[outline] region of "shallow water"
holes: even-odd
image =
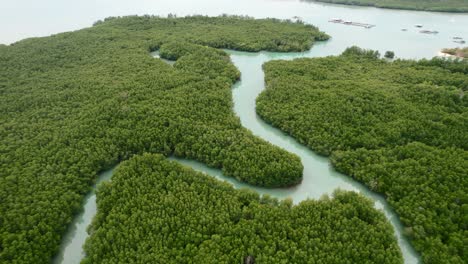
[[[87,0],[77,1],[47,0],[40,1],[20,0],[10,1],[2,1],[0,15],[0,37],[0,43],[11,43],[27,37],[41,36],[88,27],[94,22],[109,16],[117,16],[137,14],[141,15],[146,14],[165,16],[170,13],[176,14],[180,16],[197,14],[210,15],[230,14],[247,15],[261,18],[265,17],[288,18],[299,15],[304,21],[314,24],[334,37],[327,43],[328,49],[334,50],[334,54],[339,53],[349,46],[356,45],[366,48],[377,49],[382,52],[389,50],[395,51],[397,56],[407,58],[419,58],[436,56],[439,50],[446,47],[455,47],[459,45],[452,41],[452,37],[459,36],[468,41],[468,14],[458,14],[412,11],[381,9],[369,7],[357,7],[318,3],[303,2],[295,0],[200,0],[196,1],[188,0],[135,0],[131,1],[121,0]],[[353,21],[375,24],[375,28],[370,29],[331,23],[327,21],[332,18],[340,18]],[[435,30],[441,32],[436,35],[420,34],[414,24],[424,24],[424,29]],[[404,27],[407,31],[401,31]]]

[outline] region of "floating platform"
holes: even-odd
[[[332,23],[337,23],[347,25],[357,26],[366,28],[370,28],[375,27],[375,25],[363,23],[357,22],[347,21],[340,19],[332,19],[328,21]]]
[[[423,30],[419,31],[420,33],[427,34],[437,34],[440,32],[436,31],[426,30]]]

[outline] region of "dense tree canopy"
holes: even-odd
[[[82,198],[99,172],[138,153],[147,152],[170,154],[198,160],[214,167],[221,168],[225,174],[255,185],[271,187],[297,184],[302,178],[302,167],[299,158],[254,136],[240,125],[239,119],[232,112],[231,84],[240,76],[225,52],[210,47],[255,51],[263,49],[281,51],[298,51],[308,49],[314,41],[328,37],[313,26],[272,19],[256,20],[244,17],[204,17],[166,18],[133,16],[106,19],[87,29],[40,38],[28,39],[0,48],[0,263],[47,263],[58,247],[61,237],[72,217],[79,210]],[[178,59],[173,67],[148,55],[161,47],[164,57]]]
[[[467,205],[468,199],[467,192],[468,152],[455,148],[436,148],[415,142],[407,145],[374,150],[360,149],[354,151],[336,152],[332,157],[332,161],[338,170],[344,173],[352,175],[375,191],[385,194],[389,202],[395,207],[403,222],[407,226],[406,233],[413,239],[416,246],[423,254],[425,263],[462,263],[468,259],[466,248],[468,241],[468,218]]]
[[[339,4],[351,5],[370,6],[382,8],[400,9],[415,10],[430,11],[447,12],[468,12],[468,1],[464,0],[301,0],[304,1],[314,1],[330,3]]]
[[[291,200],[278,201],[267,196],[260,197],[257,193],[247,190],[235,190],[230,184],[224,183],[172,161],[168,161],[161,155],[145,154],[120,163],[111,181],[100,186],[97,193],[98,212],[90,229],[90,236],[85,245],[86,256],[82,263],[243,263],[243,259],[250,256],[258,263],[403,263],[392,228],[381,211],[377,211],[370,200],[356,193],[336,191],[333,198],[325,197],[319,200],[307,200],[293,207]]]
[[[468,258],[466,247],[468,243],[467,219],[468,185],[468,99],[465,95],[468,89],[468,62],[436,59],[418,61],[398,60],[391,62],[378,58],[378,53],[353,47],[345,51],[341,56],[309,59],[297,59],[293,61],[272,61],[264,64],[267,86],[257,100],[257,111],[266,121],[287,132],[311,148],[324,155],[332,155],[332,161],[337,169],[363,182],[373,190],[384,194],[400,216],[416,248],[422,252],[424,263],[464,263]]]

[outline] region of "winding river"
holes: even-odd
[[[254,190],[262,194],[267,194],[280,199],[291,197],[296,204],[308,198],[317,199],[326,194],[331,194],[336,188],[358,192],[372,199],[375,203],[376,208],[381,209],[394,227],[396,236],[404,258],[405,263],[419,263],[419,257],[402,233],[403,227],[396,215],[383,197],[372,192],[362,185],[351,178],[337,172],[332,168],[327,158],[319,156],[281,131],[267,124],[257,116],[255,109],[255,100],[260,92],[264,89],[264,74],[261,66],[266,62],[273,59],[282,59],[287,60],[302,57],[313,57],[317,55],[327,54],[326,45],[317,44],[312,50],[302,53],[281,53],[267,52],[253,53],[230,51],[231,59],[241,73],[241,80],[234,85],[233,90],[234,111],[239,117],[243,126],[249,129],[256,135],[286,150],[299,156],[304,166],[303,182],[295,187],[271,189],[256,187],[240,182],[231,177],[226,177],[217,169],[210,168],[203,164],[195,161],[171,157],[171,159],[221,180],[229,182],[236,188],[246,187]],[[74,220],[64,239],[59,255],[54,259],[54,263],[71,264],[80,262],[84,255],[82,247],[87,237],[86,230],[96,212],[95,185],[92,192],[86,196],[83,211]],[[111,179],[113,170],[109,170],[100,175],[96,184]],[[158,58],[157,53],[152,53],[154,57]]]
[[[180,15],[200,14],[217,15],[224,13],[254,16],[258,18],[265,17],[290,18],[300,16],[304,21],[315,25],[332,36],[330,41],[315,44],[311,50],[301,53],[276,53],[268,52],[252,53],[229,51],[232,61],[241,72],[241,80],[233,86],[234,111],[239,117],[243,126],[249,129],[256,135],[300,157],[304,167],[304,179],[300,185],[284,189],[268,189],[253,187],[222,175],[220,170],[213,169],[194,161],[172,158],[183,164],[222,180],[228,181],[237,188],[247,187],[263,194],[269,194],[280,199],[290,197],[297,203],[307,198],[316,199],[325,194],[330,194],[337,188],[358,192],[372,199],[375,203],[376,208],[381,209],[393,226],[405,263],[420,263],[419,257],[402,233],[403,228],[396,214],[381,196],[373,193],[350,177],[338,173],[331,167],[327,158],[319,156],[287,135],[263,122],[255,113],[255,99],[264,88],[264,75],[261,67],[263,63],[275,59],[283,59],[288,60],[301,57],[314,57],[340,54],[347,47],[354,45],[378,50],[382,53],[388,50],[393,50],[398,58],[429,58],[435,56],[441,48],[457,46],[452,41],[452,36],[459,36],[468,39],[468,15],[461,14],[434,13],[345,6],[289,0],[200,0],[195,3],[191,0],[167,0],[153,1],[137,0],[133,1],[115,0],[111,4],[104,1],[85,0],[77,2],[72,9],[67,3],[62,9],[63,1],[55,0],[46,0],[40,3],[41,7],[54,5],[61,10],[49,15],[46,10],[40,24],[33,21],[26,21],[30,34],[19,31],[18,36],[0,30],[2,37],[0,43],[6,43],[39,33],[43,35],[88,26],[95,21],[111,15],[146,14],[165,15],[169,13]],[[86,229],[96,212],[94,187],[92,192],[85,197],[83,208],[83,212],[76,216],[63,240],[60,250],[53,263],[71,264],[80,262],[84,255],[82,247],[87,237]],[[371,29],[328,23],[330,18],[339,18],[378,25]],[[7,16],[14,13],[15,4],[6,4],[4,17],[0,16],[0,22],[5,18],[10,22],[16,18]],[[423,23],[425,28],[440,31],[437,35],[420,34],[414,25]],[[74,23],[56,23],[58,13],[62,16],[72,17],[79,14]],[[112,169],[99,175],[97,183],[111,179]],[[22,10],[21,20],[35,19],[34,15]],[[42,25],[42,29],[31,28],[30,25]],[[43,25],[50,22],[51,26]]]

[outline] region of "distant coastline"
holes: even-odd
[[[453,55],[443,52],[443,50],[442,50],[440,51],[439,52],[437,56],[439,57],[452,58],[458,58],[457,56]]]
[[[441,50],[438,55],[441,57],[457,58],[468,59],[468,47],[463,47],[465,48],[455,48],[447,49],[449,48],[443,49]]]
[[[423,0],[411,0],[407,1],[395,0],[301,0],[308,2],[322,2],[326,3],[347,5],[360,6],[365,6],[381,8],[392,9],[406,10],[419,11],[438,12],[459,13],[468,13],[468,3],[463,0],[433,1]]]

